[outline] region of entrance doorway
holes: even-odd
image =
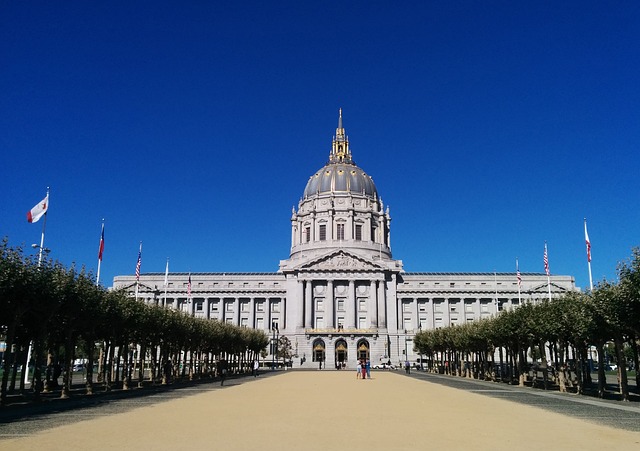
[[[336,368],[340,369],[345,368],[348,360],[347,353],[347,342],[343,339],[338,339],[335,344],[335,364]]]
[[[358,341],[357,346],[357,358],[360,360],[366,360],[370,359],[370,353],[369,344],[367,340],[363,339]]]
[[[325,342],[321,339],[316,339],[313,343],[312,350],[313,348],[312,357],[312,362],[324,362],[326,357],[325,352]]]

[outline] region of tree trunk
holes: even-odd
[[[598,358],[598,398],[604,398],[605,394],[606,386],[606,378],[604,358],[604,342],[598,342],[596,346],[597,350]]]
[[[13,346],[16,324],[15,319],[9,326],[7,330],[5,345],[4,362],[3,369],[2,382],[0,388],[0,404],[5,404],[6,400],[8,380],[9,380],[10,368],[10,363],[12,358],[12,354],[11,350]]]
[[[89,395],[93,395],[93,368],[94,364],[95,342],[92,337],[88,337],[86,342],[87,342],[88,359],[86,365],[86,382],[85,380],[86,394]]]
[[[629,400],[629,392],[627,375],[626,364],[626,360],[623,353],[623,341],[621,337],[616,337],[614,340],[615,349],[618,368],[619,390],[623,401],[628,402]]]

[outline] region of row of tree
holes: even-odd
[[[640,248],[635,248],[629,260],[618,264],[618,282],[602,281],[590,292],[571,292],[559,298],[529,303],[481,321],[417,333],[413,346],[417,352],[428,356],[431,369],[467,377],[511,381],[517,380],[523,386],[527,375],[531,376],[533,384],[547,388],[550,376],[563,392],[573,385],[577,393],[583,393],[586,385],[591,383],[592,350],[597,350],[598,370],[598,395],[603,398],[605,391],[605,346],[612,342],[615,353],[613,359],[618,365],[619,391],[623,400],[629,400],[629,391],[625,350],[631,350],[632,364],[636,370],[636,386],[640,387],[638,348],[640,336]]]
[[[60,374],[64,377],[60,396],[67,397],[70,389],[72,369],[75,358],[86,358],[86,392],[93,393],[93,370],[96,363],[98,373],[95,379],[109,389],[116,383],[127,389],[134,378],[141,386],[147,369],[149,380],[166,382],[176,376],[199,376],[212,373],[220,360],[231,370],[247,367],[267,347],[269,340],[263,331],[243,328],[216,321],[194,318],[178,311],[148,305],[133,299],[124,291],[110,291],[96,285],[93,275],[82,269],[68,268],[59,263],[46,260],[39,264],[36,258],[24,255],[21,248],[9,246],[5,238],[0,246],[0,337],[6,341],[0,397],[0,402],[5,402],[8,391],[15,390],[18,370],[28,371],[28,351],[32,350],[34,397],[53,388]],[[24,378],[20,378],[20,391],[24,390]]]

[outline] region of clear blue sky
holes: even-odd
[[[371,175],[392,217],[392,252],[407,271],[512,272],[518,256],[522,272],[543,272],[543,246],[548,242],[551,273],[575,276],[578,287],[589,286],[582,219],[587,217],[592,245],[594,281],[616,278],[616,263],[629,257],[640,241],[640,113],[640,3],[636,2],[494,2],[145,2],[27,1],[0,5],[0,148],[2,153],[0,231],[13,245],[39,243],[42,223],[27,224],[26,213],[52,187],[45,242],[55,260],[96,270],[101,218],[106,218],[106,240],[101,279],[109,287],[115,275],[134,274],[139,242],[143,241],[142,272],[163,272],[169,256],[171,272],[275,272],[289,254],[291,207],[297,204],[309,177],[327,161],[340,107],[356,163]]]

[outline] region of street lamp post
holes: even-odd
[[[272,350],[271,348],[272,354],[272,371],[276,370],[275,369],[275,358],[277,351],[277,335],[279,332],[278,328],[278,324],[274,321],[273,321],[271,326],[272,332]]]
[[[420,367],[420,371],[424,371],[423,367],[423,363],[422,354],[420,348],[419,349]],[[422,328],[421,323],[418,325],[419,333],[423,332],[422,331]]]

